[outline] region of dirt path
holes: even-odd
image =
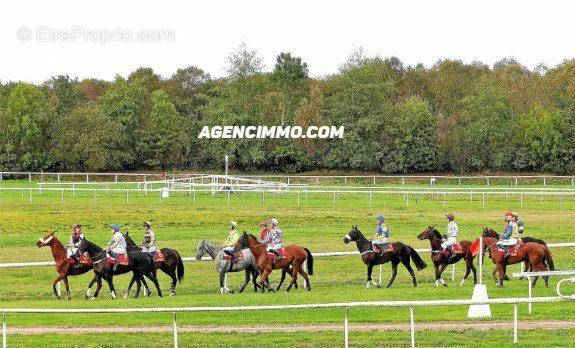
[[[330,331],[339,331],[343,329],[343,324],[299,324],[301,325],[272,326],[222,325],[204,326],[182,325],[178,326],[178,332],[211,333],[221,332],[228,333],[250,333],[283,331],[288,332],[309,331],[313,332]],[[36,327],[8,328],[8,334],[21,334],[25,335],[55,333],[66,334],[99,333],[115,332],[134,333],[146,332],[151,333],[172,331],[172,325],[159,325],[154,327],[136,326],[114,326],[66,328],[54,327]],[[503,329],[512,329],[512,322],[489,322],[467,323],[460,322],[442,323],[415,323],[415,330],[458,330],[469,329],[480,330]],[[569,321],[524,321],[518,323],[519,329],[575,329],[575,320]],[[409,330],[409,323],[377,324],[368,324],[350,323],[349,328],[354,331],[379,331],[400,330],[405,331]]]

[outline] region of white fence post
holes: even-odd
[[[453,283],[455,280],[456,266],[455,262],[452,266],[452,270],[451,279]]]
[[[6,313],[2,313],[2,329],[3,343],[2,347],[5,348],[7,347],[7,330],[6,317]]]
[[[348,322],[349,307],[346,307],[344,311],[344,347],[347,348],[349,347],[349,320]]]
[[[174,312],[173,315],[173,334],[174,344],[174,348],[178,348],[178,338],[177,325],[176,316],[176,312]]]
[[[483,239],[482,235],[480,238],[480,242],[479,247],[480,245],[479,252],[479,261],[478,259],[479,267],[479,284],[482,284],[483,274],[482,270],[483,258],[483,244],[482,237]]]
[[[414,311],[413,306],[410,306],[410,322],[411,340],[411,347],[414,348],[415,348],[415,336],[414,317]]]
[[[514,343],[517,344],[518,342],[518,314],[517,303],[514,303]]]

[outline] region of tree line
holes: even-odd
[[[551,69],[541,65],[532,71],[513,59],[504,59],[490,67],[479,62],[467,64],[457,60],[442,60],[430,67],[405,65],[397,58],[367,57],[360,48],[333,75],[310,78],[307,64],[291,53],[279,53],[273,69],[266,69],[256,51],[241,44],[229,57],[226,77],[213,78],[199,67],[192,66],[178,70],[168,78],[160,76],[150,68],[139,68],[126,78],[118,76],[112,81],[56,76],[39,85],[19,82],[0,83],[0,170],[124,171],[145,170],[212,169],[221,168],[225,154],[229,155],[231,166],[242,171],[296,172],[326,169],[368,171],[386,173],[529,171],[573,174],[575,170],[575,60],[567,60]],[[204,125],[256,125],[345,126],[344,139],[197,139]]]

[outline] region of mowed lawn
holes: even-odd
[[[449,197],[444,206],[442,196],[424,195],[410,198],[409,206],[402,195],[374,195],[371,208],[368,195],[340,195],[335,202],[330,194],[311,194],[300,197],[299,207],[295,195],[268,195],[263,198],[259,194],[232,195],[229,206],[225,195],[184,195],[161,200],[139,194],[127,199],[117,192],[95,197],[89,193],[66,196],[62,205],[60,193],[34,196],[32,203],[19,192],[3,192],[0,208],[0,262],[46,261],[52,259],[48,248],[36,248],[35,242],[49,231],[55,231],[59,239],[68,240],[72,223],[82,223],[88,239],[104,246],[110,235],[107,225],[118,222],[137,240],[141,239],[140,221],[151,220],[158,235],[159,246],[175,248],[184,256],[194,256],[198,242],[203,239],[221,243],[227,235],[227,220],[237,220],[241,229],[256,234],[260,220],[275,216],[280,222],[286,244],[296,244],[308,247],[312,252],[356,250],[354,245],[345,245],[341,239],[355,224],[370,237],[375,227],[375,213],[383,212],[392,231],[392,240],[401,241],[416,248],[429,248],[429,241],[418,241],[416,236],[430,224],[445,232],[444,214],[449,210],[455,214],[462,233],[461,239],[475,239],[486,225],[501,231],[504,210],[517,210],[526,224],[527,235],[553,242],[574,242],[573,225],[575,203],[566,197],[561,201],[529,197],[522,208],[518,197],[489,197],[484,208],[481,198],[466,195]],[[436,289],[429,254],[421,254],[430,267],[416,274],[420,285],[415,289],[406,270],[401,265],[395,284],[389,289],[365,288],[365,268],[358,255],[316,258],[311,293],[301,289],[290,292],[255,294],[251,288],[243,294],[218,294],[218,277],[211,262],[186,263],[186,275],[175,297],[128,299],[111,300],[106,284],[97,301],[83,301],[83,295],[91,275],[70,278],[73,300],[59,301],[53,296],[50,281],[56,276],[53,267],[35,267],[0,269],[0,307],[65,308],[208,306],[314,303],[357,301],[431,299],[469,299],[473,289],[472,277],[460,288],[457,283],[464,273],[464,264],[458,265],[455,283]],[[224,324],[343,323],[343,311],[339,309],[266,311],[264,312],[197,313],[177,315],[179,324],[211,325]],[[23,315],[9,314],[9,327],[26,326],[57,326],[158,325],[171,324],[171,314],[153,314],[115,315]],[[436,332],[420,331],[416,338],[421,345],[489,344],[491,340],[486,332]],[[257,334],[260,344],[327,345],[342,334],[341,333]],[[350,323],[408,322],[408,308],[358,308],[350,310]],[[535,304],[531,315],[527,315],[526,306],[519,306],[520,320],[571,319],[575,316],[575,303]],[[575,342],[575,333],[571,330],[520,331],[520,343],[563,345]],[[254,334],[181,334],[182,342],[192,345],[214,344],[249,345]],[[416,322],[466,321],[467,307],[431,307],[415,309]],[[351,342],[358,345],[405,345],[409,343],[409,332],[358,333],[351,335]],[[488,258],[485,262],[484,279],[491,297],[526,297],[527,281],[514,279],[502,289],[495,288],[491,275],[494,266]],[[492,306],[493,320],[508,321],[510,330],[494,330],[493,335],[502,339],[501,345],[512,343],[512,305]],[[574,248],[553,248],[556,269],[575,269]],[[534,296],[555,296],[556,278],[552,278],[550,288],[545,288],[542,282],[535,288]],[[10,337],[14,344],[34,345],[42,336],[15,336]],[[122,337],[125,346],[137,345],[138,340],[131,334],[113,334],[114,339]],[[169,333],[153,336],[157,341],[143,337],[142,341],[152,346],[171,338]],[[83,341],[101,336],[103,346],[115,346],[114,340],[105,340],[103,335],[74,335]],[[229,275],[229,286],[237,290],[243,279],[243,273]],[[115,278],[117,290],[124,290],[130,277],[126,275]],[[169,287],[169,278],[162,274],[159,279],[165,292]],[[388,282],[390,265],[383,265],[383,282]],[[55,337],[45,341],[47,345],[58,346],[62,342]],[[509,273],[518,271],[518,266],[509,266]],[[271,280],[276,283],[279,277],[274,273]],[[574,291],[566,285],[563,292]]]

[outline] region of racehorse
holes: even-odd
[[[371,242],[365,238],[356,225],[351,229],[349,233],[345,235],[343,240],[346,244],[352,241],[355,241],[358,249],[361,254],[362,260],[367,266],[367,283],[366,288],[369,288],[370,282],[377,287],[382,286],[371,279],[373,266],[386,263],[391,261],[392,265],[392,275],[387,285],[388,289],[392,285],[397,274],[397,265],[401,262],[411,275],[413,282],[415,288],[418,284],[413,270],[410,264],[410,256],[416,267],[419,272],[426,267],[425,263],[413,248],[400,242],[390,243],[392,251],[387,251],[380,253],[373,250],[373,246]]]
[[[546,271],[547,268],[542,261],[545,259],[549,262],[550,269],[554,271],[554,264],[548,248],[539,244],[531,242],[520,244],[515,253],[506,257],[504,251],[499,249],[497,243],[497,239],[490,237],[483,237],[483,253],[487,249],[489,249],[490,258],[496,266],[493,272],[494,280],[499,287],[503,287],[504,266],[510,264],[518,263],[524,261],[529,263],[534,271]],[[538,277],[535,277],[532,284],[535,285]],[[548,277],[544,276],[546,283],[548,286]],[[498,280],[494,274],[499,273],[499,278]]]
[[[156,271],[153,258],[150,254],[139,251],[128,253],[129,260],[128,265],[118,264],[115,271],[111,265],[107,265],[107,253],[97,245],[85,239],[80,242],[78,249],[81,255],[86,251],[93,260],[93,268],[97,276],[107,281],[109,286],[112,298],[116,299],[116,293],[113,281],[113,276],[123,274],[132,271],[137,283],[137,290],[135,295],[136,299],[139,295],[142,280],[147,288],[143,277],[145,276],[151,280],[154,284],[160,297],[162,296],[161,290],[156,277]],[[99,292],[101,288],[101,282],[99,282],[95,293],[93,299],[97,298]],[[89,292],[85,294],[88,296]]]
[[[291,266],[291,282],[285,290],[289,292],[296,283],[297,279],[297,273],[301,274],[304,279],[306,290],[311,291],[311,284],[307,273],[303,268],[305,262],[309,275],[313,275],[313,257],[309,249],[295,245],[291,245],[284,247],[284,256],[276,260],[269,258],[265,244],[260,244],[258,240],[252,235],[244,232],[236,244],[236,249],[242,249],[248,247],[255,258],[258,269],[262,272],[260,276],[260,286],[274,292],[267,281],[269,274],[275,269],[287,269]]]
[[[180,285],[184,275],[184,265],[181,257],[176,250],[168,248],[163,248],[158,250],[163,256],[161,260],[155,260],[155,268],[160,269],[166,274],[171,277],[172,280],[170,288],[170,296],[176,295],[175,294],[176,285],[179,281]],[[124,235],[126,241],[128,252],[133,252],[142,251],[131,238],[127,232]],[[133,277],[129,284],[128,288],[125,293],[124,297],[128,297],[133,283],[137,280]],[[146,294],[149,295],[149,290],[146,285]]]
[[[228,288],[226,282],[226,273],[231,272],[245,271],[245,279],[244,283],[240,288],[239,293],[243,292],[251,278],[254,285],[254,289],[257,293],[259,286],[256,282],[256,278],[259,273],[256,269],[256,262],[250,250],[246,248],[241,251],[243,254],[243,258],[236,260],[232,266],[231,264],[231,260],[227,259],[225,254],[217,244],[208,242],[203,240],[197,245],[196,260],[200,261],[202,257],[207,254],[215,261],[215,267],[220,275],[220,293],[224,293],[228,292],[233,293],[233,291]]]
[[[462,252],[452,256],[443,252],[442,243],[442,237],[439,231],[432,226],[427,226],[429,227],[416,237],[420,240],[429,239],[432,251],[431,256],[435,271],[435,287],[438,287],[439,281],[445,286],[447,286],[446,282],[441,276],[446,267],[450,264],[454,264],[464,259],[466,263],[466,273],[459,285],[462,286],[472,270],[474,278],[474,284],[477,284],[477,279],[475,266],[473,264],[474,256],[471,249],[472,242],[463,240],[458,243],[462,245]]]
[[[93,267],[92,261],[90,258],[88,263],[75,262],[67,257],[67,251],[63,244],[54,235],[55,232],[50,232],[42,238],[41,238],[35,243],[38,248],[45,246],[50,246],[53,258],[55,262],[58,275],[52,282],[53,290],[55,295],[58,299],[62,299],[56,288],[57,283],[62,280],[66,286],[67,298],[69,300],[71,299],[68,280],[68,276],[80,275],[89,272]],[[101,282],[101,280],[95,275],[89,286],[92,287],[95,282]]]
[[[495,231],[493,229],[489,229],[485,227],[482,234],[483,237],[492,237],[498,240],[500,239],[500,235]],[[524,243],[531,242],[539,244],[545,246],[546,249],[547,247],[546,243],[543,240],[530,237],[524,237],[520,239]],[[526,261],[524,268],[524,272],[526,272],[531,269],[531,265],[527,262]],[[504,266],[504,280],[509,280],[509,279],[506,274],[506,266]],[[545,258],[542,262],[546,265],[547,260]]]

